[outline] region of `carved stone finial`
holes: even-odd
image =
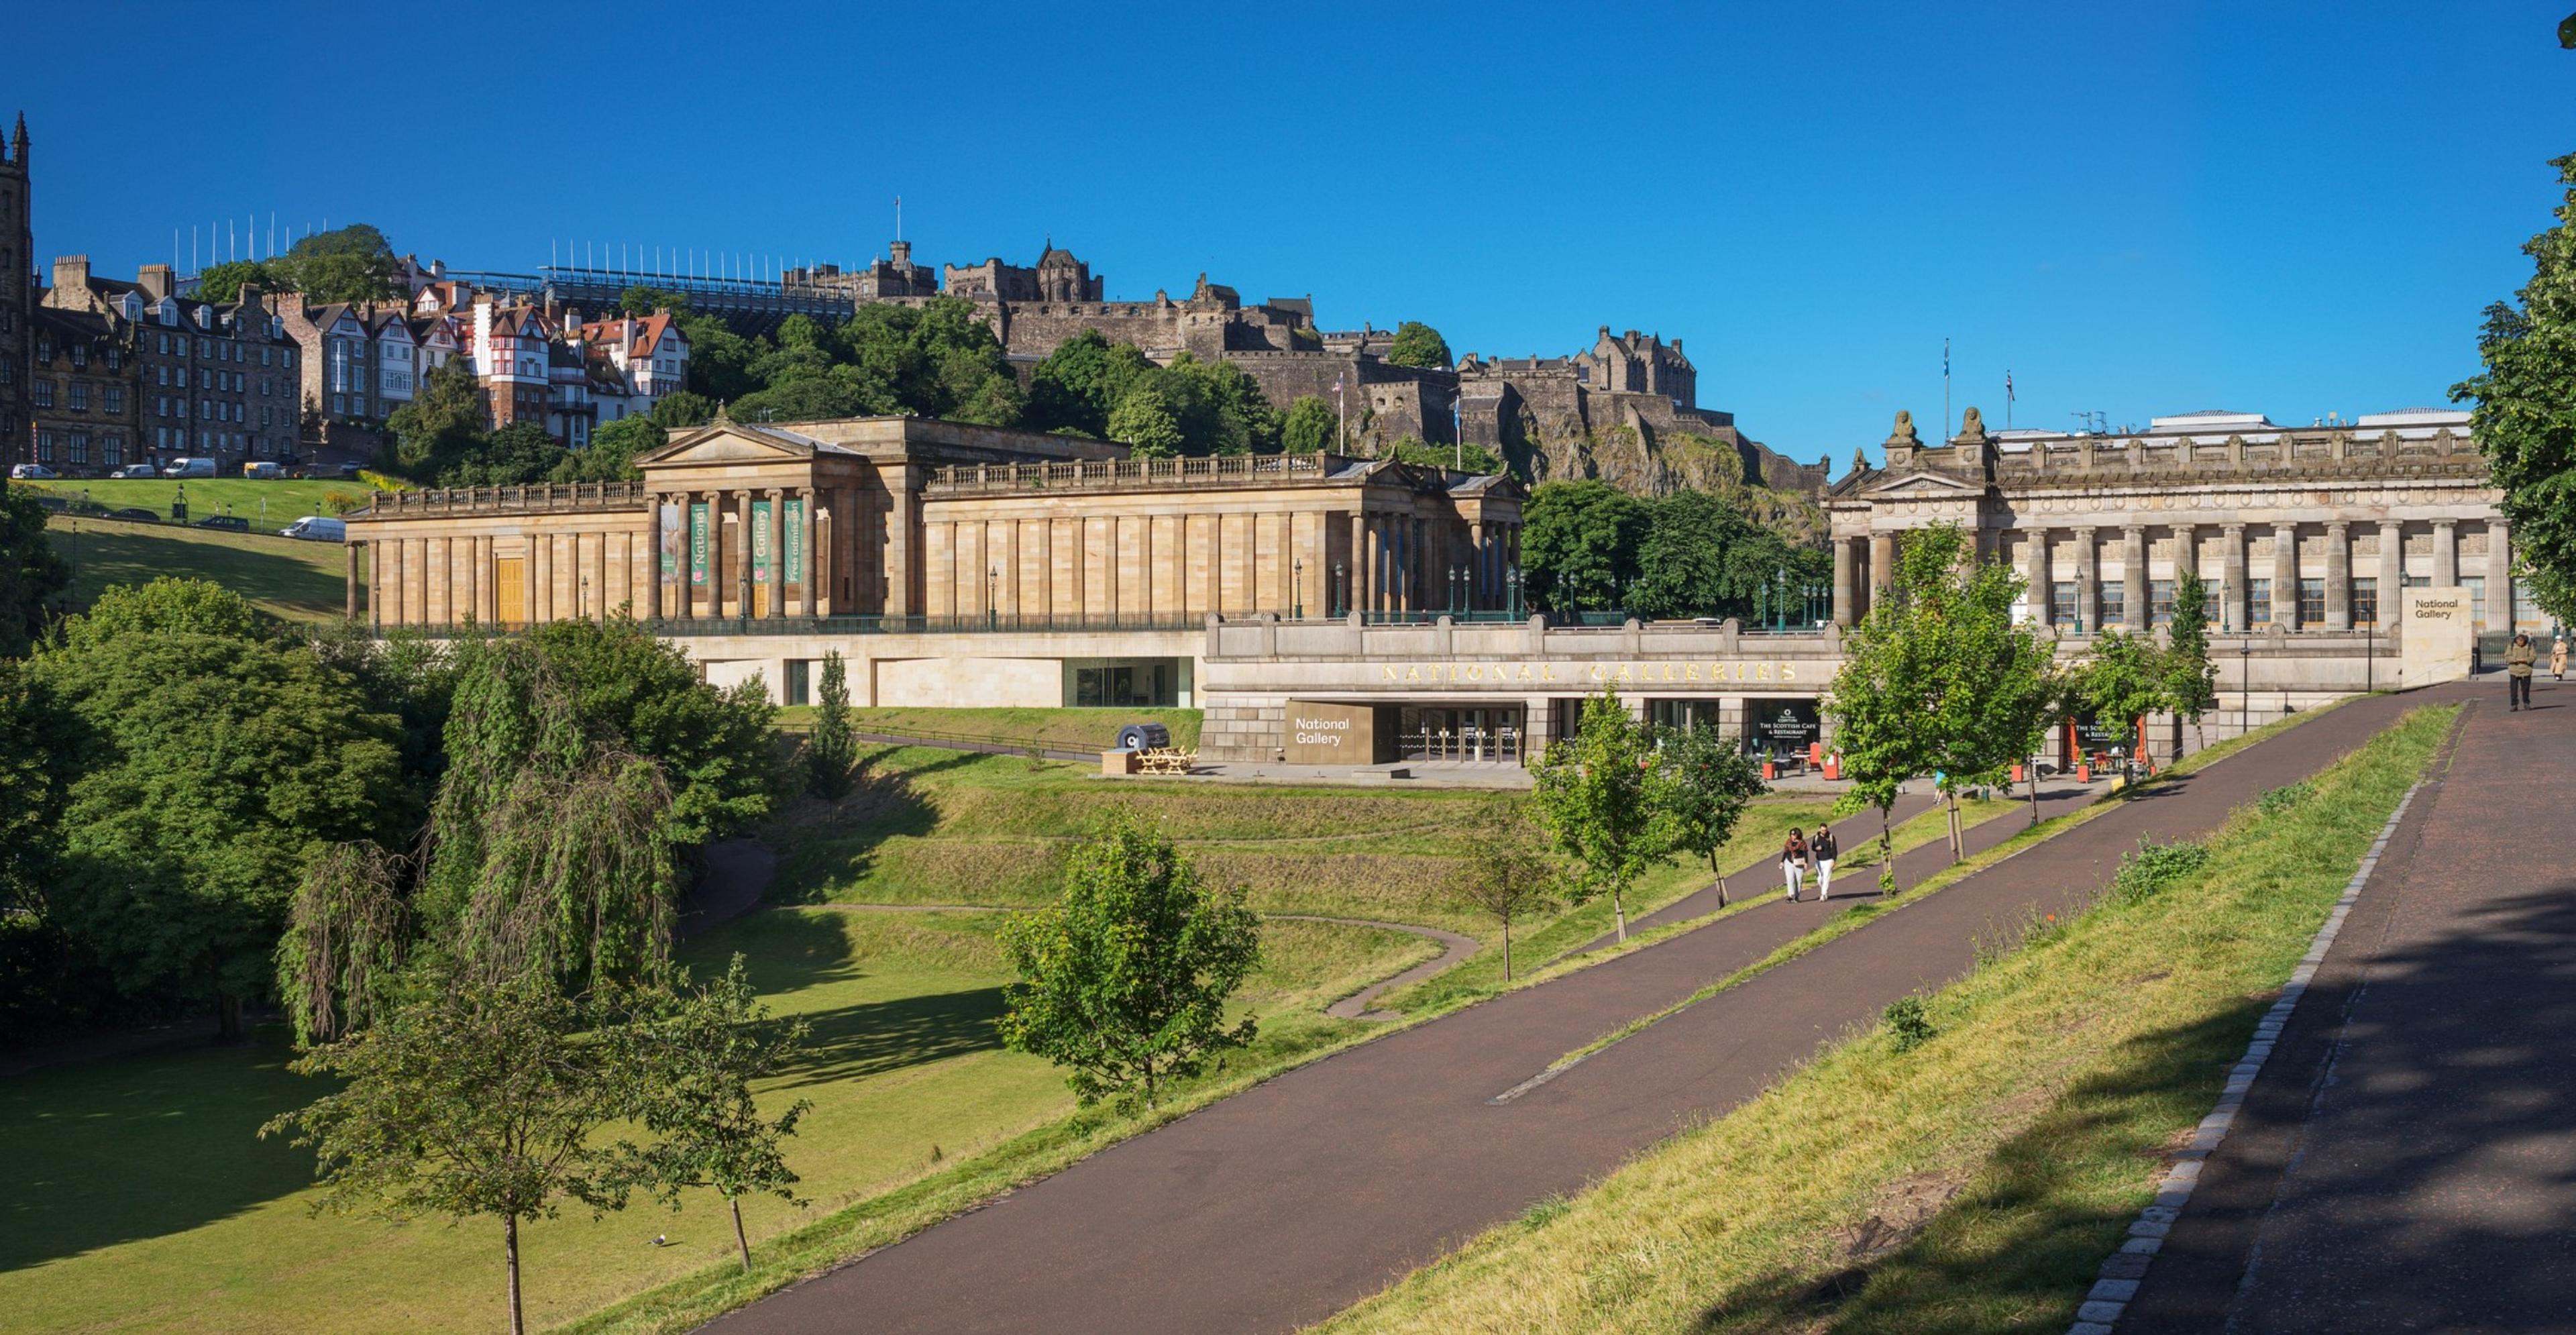
[[[1910,441],[1917,439],[1917,431],[1909,410],[1899,409],[1896,413],[1891,438]]]
[[[719,400],[711,424],[723,426],[731,425],[732,423],[725,401]]]
[[[1970,406],[1964,410],[1959,433],[1960,438],[1982,438],[1986,433],[1980,410],[1976,407]]]

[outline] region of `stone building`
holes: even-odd
[[[164,462],[175,457],[214,456],[229,473],[242,461],[295,455],[300,430],[297,349],[255,288],[247,287],[231,301],[203,301],[179,295],[169,265],[145,265],[131,282],[94,275],[85,256],[63,256],[53,260],[53,282],[42,298],[48,307],[100,316],[116,327],[131,356],[130,391],[136,404],[131,462]]]
[[[30,384],[33,325],[37,289],[33,277],[32,190],[27,129],[21,112],[8,145],[0,148],[0,467],[33,461],[32,409]]]
[[[83,476],[126,464],[137,431],[130,332],[108,316],[91,312],[39,306],[31,319],[30,405],[34,432],[34,461],[68,475]]]

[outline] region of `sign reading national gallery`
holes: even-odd
[[[1634,687],[1664,686],[1707,687],[1816,684],[1830,676],[1822,664],[1804,664],[1790,661],[1674,660],[1666,661],[1479,661],[1379,664],[1377,684],[1425,688],[1484,687],[1488,688],[1559,687],[1591,689],[1603,686]]]

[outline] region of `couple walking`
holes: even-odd
[[[1781,864],[1789,902],[1797,902],[1804,878],[1811,873],[1816,877],[1819,890],[1819,902],[1829,900],[1832,874],[1838,854],[1838,843],[1829,826],[1819,825],[1811,840],[1793,826],[1782,850]]]

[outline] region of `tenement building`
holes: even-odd
[[[2030,581],[2022,616],[2051,627],[2067,660],[2082,658],[2106,628],[2160,635],[2178,613],[2211,623],[2221,709],[2196,729],[2156,719],[2148,741],[2160,756],[2356,691],[2465,672],[2478,633],[2539,624],[2511,587],[2511,540],[2461,413],[2424,410],[2290,429],[2249,414],[2187,414],[2120,437],[1985,431],[1973,409],[1955,439],[1926,444],[1902,416],[1878,466],[1861,461],[1828,494],[1836,565],[1834,613],[1819,624],[1764,633],[1725,621],[1568,625],[1525,614],[1518,588],[1522,489],[1513,479],[1328,454],[1139,460],[1118,445],[912,418],[752,426],[720,419],[641,459],[641,482],[419,492],[387,496],[350,522],[349,610],[382,626],[502,626],[627,610],[688,651],[716,682],[762,679],[777,699],[803,704],[824,654],[844,656],[855,702],[882,706],[1201,706],[1203,756],[1232,765],[1336,766],[1428,759],[1517,764],[1570,727],[1583,696],[1614,686],[1641,715],[1708,722],[1776,752],[1824,740],[1822,698],[1842,659],[1843,634],[1885,590],[1908,532],[1953,522]],[[2199,572],[2211,588],[2202,608],[2175,607],[2181,573]]]

